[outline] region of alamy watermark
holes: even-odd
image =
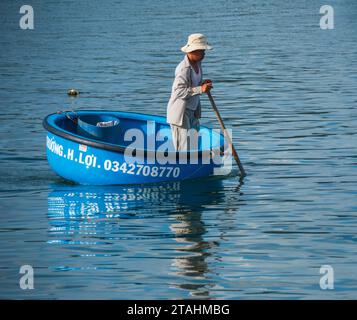
[[[20,268],[19,273],[24,275],[20,278],[19,283],[19,285],[21,289],[26,290],[30,289],[30,290],[34,289],[34,270],[32,266],[30,265],[22,265]]]
[[[318,12],[323,15],[320,19],[320,28],[324,30],[333,29],[334,29],[334,10],[332,6],[328,5],[324,5],[320,7],[320,11]]]
[[[28,29],[33,30],[34,28],[34,11],[32,6],[30,5],[22,5],[20,8],[19,13],[24,15],[20,17],[19,24],[19,25],[22,30],[26,30]]]
[[[328,265],[322,265],[320,268],[319,273],[323,276],[321,276],[319,284],[320,284],[320,288],[323,290],[333,290],[334,288],[334,270],[332,266]]]
[[[129,143],[125,149],[124,158],[127,163],[150,164],[170,165],[175,164],[215,164],[216,168],[213,173],[218,175],[223,174],[222,169],[226,174],[232,171],[232,149],[229,140],[232,141],[232,129],[226,129],[222,135],[222,130],[202,127],[199,130],[193,129],[186,130],[187,142],[187,149],[175,152],[172,147],[172,133],[170,127],[156,129],[157,124],[153,121],[147,121],[146,132],[138,128],[132,128],[125,131],[124,136],[124,141]]]

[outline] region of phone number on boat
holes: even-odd
[[[111,171],[116,172],[121,171],[127,174],[134,174],[138,175],[142,174],[143,176],[162,177],[170,177],[171,175],[175,178],[179,176],[180,172],[180,167],[163,167],[151,166],[139,164],[128,164],[124,162],[120,165],[119,161],[104,160],[104,169],[107,171]]]

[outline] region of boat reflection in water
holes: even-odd
[[[123,278],[130,277],[132,264],[126,262],[133,257],[138,269],[137,259],[141,257],[139,265],[143,264],[143,269],[138,272],[148,272],[151,277],[159,277],[164,276],[169,290],[183,289],[188,295],[196,297],[208,297],[210,284],[210,268],[206,258],[219,253],[220,236],[207,236],[207,224],[212,228],[211,233],[216,234],[220,231],[214,228],[218,216],[216,208],[229,206],[225,194],[225,188],[221,179],[207,178],[199,181],[186,181],[167,183],[156,185],[128,186],[88,186],[57,184],[52,185],[53,190],[48,197],[48,213],[50,228],[50,244],[63,245],[71,244],[71,250],[78,251],[81,255],[92,256],[91,266],[103,265],[103,259],[97,262],[96,258],[107,257],[109,265],[118,264],[123,271]],[[162,270],[163,258],[171,260],[166,269]],[[151,267],[145,271],[145,262],[155,260]],[[68,260],[67,265],[79,263]],[[72,252],[72,257],[77,254]]]

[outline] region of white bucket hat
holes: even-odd
[[[210,50],[214,48],[208,43],[206,38],[203,34],[197,33],[195,34],[193,34],[189,35],[187,44],[181,48],[182,51],[186,53],[188,53],[197,50],[206,50],[206,49]]]

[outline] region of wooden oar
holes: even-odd
[[[232,150],[232,154],[240,170],[241,174],[242,177],[246,176],[246,173],[240,160],[235,148],[234,149],[233,143],[229,135],[226,131],[226,128],[218,110],[214,100],[210,92],[208,90],[207,94],[210,101],[213,109],[217,117],[220,124],[222,130],[228,142],[228,143]]]

